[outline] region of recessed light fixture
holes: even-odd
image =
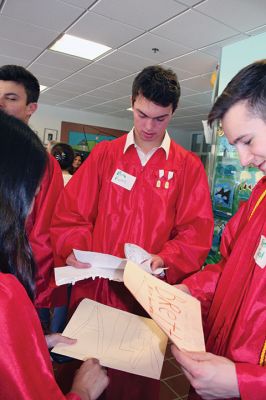
[[[133,111],[132,107],[128,107],[130,108],[127,108],[128,111]]]
[[[42,85],[40,83],[40,92],[44,91],[47,87],[48,86]]]
[[[77,37],[71,35],[65,34],[49,49],[56,51],[86,59],[93,60],[111,49],[110,47],[94,42]]]

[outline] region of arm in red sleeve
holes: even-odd
[[[173,284],[180,282],[181,279],[198,270],[205,260],[210,249],[213,232],[213,216],[209,189],[206,174],[202,164],[199,159],[189,152],[184,164],[183,169],[180,174],[181,181],[179,185],[181,190],[177,200],[175,224],[170,240],[166,242],[158,255],[163,259],[165,265],[168,269],[166,273],[168,283]]]
[[[265,366],[254,365],[246,363],[236,363],[236,368],[237,376],[241,399],[246,400],[252,399],[261,400],[265,400],[266,388],[266,370]]]
[[[61,195],[58,202],[52,222],[51,236],[56,256],[56,265],[64,265],[66,259],[71,252],[75,248],[82,250],[88,250],[91,248],[92,232],[98,211],[98,200],[100,188],[100,176],[99,171],[101,168],[101,150],[105,144],[103,142],[94,148],[90,155],[68,183]]]
[[[220,263],[207,265],[203,270],[196,273],[184,280],[182,283],[186,285],[189,289],[191,294],[201,302],[202,310],[203,320],[207,317],[210,306],[220,277],[237,239],[239,230],[241,230],[241,225],[246,223],[248,212],[248,204],[244,204],[235,215],[230,220],[226,225],[222,237],[220,249],[222,257]]]
[[[18,399],[45,400],[63,400],[65,397],[59,388],[55,380],[48,350],[38,317],[34,308],[22,286],[14,276],[7,274],[0,274],[0,307],[1,311],[0,316],[1,331],[0,364],[1,377],[0,394],[1,400]],[[68,400],[79,400],[79,396],[72,394]]]
[[[48,286],[53,272],[54,264],[53,254],[50,235],[50,226],[56,203],[63,188],[63,183],[62,172],[57,161],[53,157],[49,155],[48,162],[44,176],[41,183],[40,190],[35,199],[34,208],[29,218],[27,229],[29,239],[37,266],[36,275],[36,299],[35,303],[37,307],[49,307],[50,305],[51,288]]]

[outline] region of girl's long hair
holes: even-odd
[[[36,134],[23,122],[0,111],[0,271],[6,273],[10,273],[16,276],[25,288],[29,296],[33,301],[35,292],[35,264],[26,233],[25,228],[26,219],[30,210],[36,191],[39,185],[44,172],[47,161],[47,154],[41,142]]]

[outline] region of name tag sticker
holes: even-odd
[[[128,190],[131,190],[136,180],[136,177],[125,172],[119,169],[117,169],[114,174],[111,180],[111,182]]]
[[[259,267],[264,268],[266,264],[266,237],[262,235],[260,241],[260,242],[254,255],[255,262],[256,262]]]

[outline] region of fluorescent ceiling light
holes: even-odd
[[[132,107],[128,107],[130,108],[127,108],[128,111],[133,111]]]
[[[44,91],[47,87],[48,86],[42,85],[40,83],[40,92]]]
[[[49,49],[56,51],[86,59],[92,60],[103,54],[111,49],[110,47],[94,42],[73,36],[71,35],[65,34]]]

